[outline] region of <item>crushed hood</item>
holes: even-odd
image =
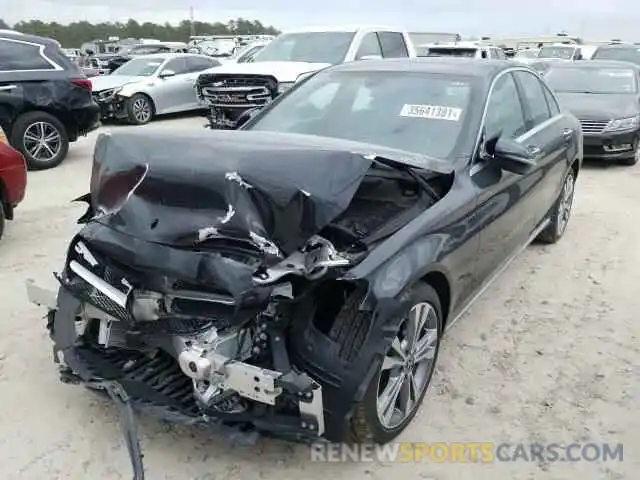
[[[148,242],[179,247],[192,247],[225,239],[243,243],[266,255],[282,256],[293,252],[346,209],[373,160],[335,144],[320,148],[308,139],[264,132],[244,132],[206,131],[171,133],[139,130],[100,134],[96,144],[91,184],[91,204],[97,222],[126,234]]]
[[[266,61],[264,62],[256,61],[247,63],[223,63],[223,65],[206,70],[201,73],[250,74],[270,75],[274,77],[280,82],[295,82],[298,77],[302,74],[319,70],[331,65],[324,63],[294,62],[286,62],[288,61],[276,62]]]

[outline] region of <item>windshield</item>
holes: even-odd
[[[445,56],[466,57],[473,58],[476,56],[477,50],[476,48],[448,48],[438,47],[436,48],[432,47],[428,49],[426,56]]]
[[[538,54],[538,58],[554,58],[568,60],[572,58],[575,51],[574,47],[545,46],[541,48]]]
[[[346,55],[355,33],[351,32],[303,32],[297,33],[282,34],[272,41],[254,57],[253,62],[276,61],[287,61],[334,64],[342,63]]]
[[[239,53],[237,60],[238,63],[246,63],[252,61],[258,52],[265,47],[262,45],[258,45],[256,46],[252,46]]]
[[[545,78],[550,87],[557,92],[576,93],[617,94],[627,94],[637,92],[637,86],[633,69],[615,68],[553,68],[551,67],[545,76]]]
[[[163,52],[169,50],[169,48],[161,45],[143,45],[141,46],[132,47],[127,53],[130,55],[143,55]]]
[[[236,45],[235,41],[230,39],[225,39],[223,40],[208,40],[202,41],[197,44],[197,47],[204,53],[211,56],[231,56]]]
[[[602,59],[613,60],[628,61],[640,65],[640,47],[636,48],[599,48],[592,57],[592,59]]]
[[[113,71],[111,75],[138,76],[151,76],[156,72],[165,59],[164,57],[156,57],[154,58],[135,58],[125,63],[117,69]]]
[[[314,135],[344,139],[399,149],[438,158],[447,158],[452,156],[461,136],[471,103],[471,82],[464,77],[440,75],[412,74],[400,72],[325,72],[316,75],[293,90],[251,125],[249,129]]]

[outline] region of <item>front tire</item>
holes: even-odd
[[[440,300],[435,290],[427,284],[421,282],[416,284],[402,295],[410,307],[397,326],[397,332],[383,359],[362,400],[355,408],[346,441],[353,443],[374,443],[383,444],[392,440],[406,428],[415,416],[423,400],[431,380],[438,355],[443,324]]]
[[[550,218],[550,223],[538,236],[536,240],[542,243],[551,244],[557,243],[563,235],[566,229],[572,210],[575,188],[575,184],[576,178],[574,170],[571,168],[565,179],[561,193],[554,206]]]
[[[153,119],[154,113],[154,106],[152,100],[146,95],[138,93],[134,95],[126,101],[125,107],[129,123],[136,125],[141,125],[149,123]]]
[[[19,116],[12,129],[11,144],[23,154],[29,170],[42,170],[56,167],[66,158],[69,147],[69,139],[66,129],[60,120],[48,113],[39,111],[32,111]]]

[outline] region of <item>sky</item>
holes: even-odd
[[[561,31],[593,40],[607,40],[618,38],[628,41],[640,41],[640,2],[636,0],[432,0],[354,0],[293,1],[287,0],[42,0],[0,0],[0,18],[11,24],[21,20],[37,19],[62,23],[81,20],[93,22],[106,21],[125,21],[132,18],[140,22],[148,21],[176,23],[189,17],[189,6],[193,7],[196,20],[211,22],[218,21],[225,22],[232,18],[259,19],[263,24],[272,25],[282,30],[301,26],[331,24],[378,24],[402,26],[412,31],[431,31],[459,33],[465,36],[502,36],[554,34]]]

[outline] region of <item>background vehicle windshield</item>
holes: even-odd
[[[127,62],[120,67],[113,71],[111,75],[138,76],[151,76],[156,72],[165,59],[161,57],[161,58],[153,57],[155,58],[135,58]]]
[[[276,105],[257,120],[249,129],[314,135],[337,138],[389,147],[440,158],[450,157],[458,143],[471,103],[472,84],[464,77],[422,74],[412,74],[405,72],[327,72],[318,74],[293,90]]]
[[[615,68],[552,68],[545,74],[545,78],[550,87],[557,92],[572,93],[622,94],[628,94],[637,92],[637,88],[634,71],[631,69]]]
[[[636,48],[598,48],[591,59],[602,59],[613,60],[628,61],[640,65],[640,46]]]
[[[298,33],[282,34],[272,41],[254,57],[253,62],[276,61],[289,61],[336,64],[343,62],[355,33],[351,32],[302,32]]]
[[[436,57],[445,56],[466,57],[473,58],[476,56],[477,50],[476,48],[445,48],[441,47],[435,48],[431,47],[433,48],[429,48],[426,56],[438,56]]]
[[[169,50],[169,48],[164,46],[158,45],[142,45],[131,48],[128,52],[129,55],[142,55],[149,54],[158,53]]]
[[[534,50],[522,50],[517,52],[515,56],[519,58],[535,58],[538,56],[536,51]]]
[[[541,48],[538,54],[538,58],[554,58],[561,59],[570,60],[574,54],[575,48],[571,47],[547,46]]]

